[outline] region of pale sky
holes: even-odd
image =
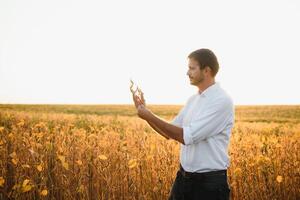
[[[0,103],[111,104],[132,104],[129,88],[129,81],[132,77],[143,89],[148,104],[184,104],[189,96],[197,92],[197,88],[190,85],[186,72],[188,68],[187,54],[199,48],[208,48],[214,51],[219,60],[220,68],[216,80],[232,97],[236,105],[255,104],[300,104],[300,2],[295,0],[269,1],[258,0],[244,1],[173,1],[153,0],[149,1],[135,0],[82,1],[72,0],[0,0]]]

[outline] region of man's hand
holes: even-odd
[[[143,100],[141,99],[140,98],[140,97],[134,94],[133,95],[133,99],[137,112],[138,116],[143,119],[146,120],[147,115],[151,112],[145,107],[145,104]]]
[[[139,105],[144,105],[144,107],[146,107],[146,103],[144,102],[146,102],[144,98],[144,94],[141,89],[137,86],[135,84],[131,79],[130,81],[131,83],[130,90],[133,96],[133,100],[136,108],[138,108]]]
[[[146,107],[146,102],[144,96],[144,94],[140,88],[138,88],[138,91],[140,96],[140,100],[145,107]]]
[[[139,87],[136,87],[136,89],[134,89],[134,83],[131,79],[131,84],[130,88],[135,106],[137,111],[138,116],[143,119],[157,132],[167,139],[171,138],[178,141],[183,144],[184,144],[183,137],[183,129],[174,125],[168,123],[158,117],[149,110],[146,107],[145,99],[144,98],[144,94]]]
[[[131,84],[130,89],[133,96],[133,99],[135,106],[136,107],[138,116],[143,119],[146,120],[147,115],[151,113],[150,112],[146,107],[145,98],[144,99],[144,94],[140,88],[138,87],[137,86],[135,90],[134,87],[135,85],[133,81],[131,79]],[[137,93],[139,94],[136,94]]]

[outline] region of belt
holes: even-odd
[[[213,176],[227,176],[227,170],[221,170],[205,172],[200,173],[194,172],[188,172],[183,169],[181,165],[180,166],[180,170],[179,170],[183,177],[190,178],[194,177],[197,178],[201,178]]]

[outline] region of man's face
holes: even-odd
[[[192,85],[197,85],[201,83],[205,80],[205,76],[204,71],[206,69],[200,70],[200,67],[197,61],[192,58],[190,59],[189,59],[187,75],[189,76],[191,86]]]

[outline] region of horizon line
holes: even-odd
[[[65,105],[72,105],[77,106],[75,105],[84,106],[134,106],[134,104],[122,103],[101,103],[97,104],[93,103],[1,103],[0,101],[0,105],[29,105],[27,106],[33,105],[31,106],[37,105],[35,106],[44,105],[58,105],[56,106]],[[299,104],[234,104],[234,106],[300,106],[300,102]],[[147,106],[184,106],[184,104],[168,104],[163,103],[159,104],[147,104]]]

